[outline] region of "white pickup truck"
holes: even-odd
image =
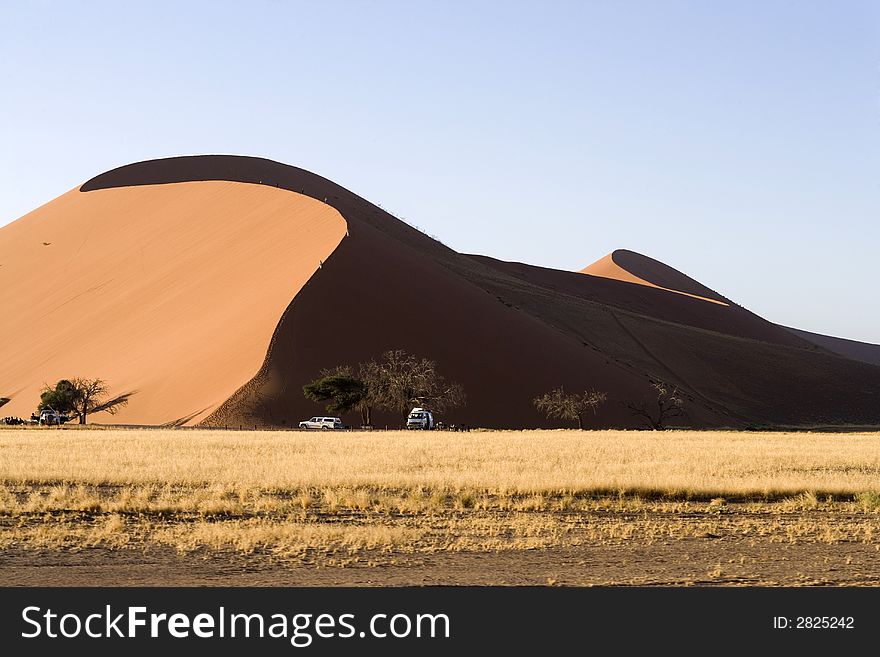
[[[304,429],[343,429],[343,424],[340,418],[336,417],[319,417],[313,417],[308,420],[299,423],[299,428]]]

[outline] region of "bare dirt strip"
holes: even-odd
[[[824,586],[880,585],[877,547],[860,543],[780,543],[769,540],[697,538],[645,544],[595,545],[492,552],[462,552],[423,554],[362,553],[358,558],[332,564],[321,558],[282,562],[258,555],[203,550],[184,554],[170,548],[126,549],[88,548],[76,551],[7,549],[0,556],[0,582],[5,586],[331,586],[530,585],[591,586],[595,585],[700,586],[756,585],[761,586]]]

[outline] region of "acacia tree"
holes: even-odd
[[[41,395],[39,410],[50,408],[58,412],[77,414],[80,424],[86,424],[88,415],[101,412],[107,412],[113,415],[122,407],[127,404],[133,392],[125,393],[106,399],[109,392],[109,386],[101,379],[93,379],[75,378],[70,380],[65,379],[58,381],[54,388],[46,386]]]
[[[583,416],[590,410],[595,415],[599,406],[607,400],[606,393],[593,390],[586,390],[580,393],[566,394],[563,385],[539,397],[535,398],[533,402],[537,409],[549,418],[577,420],[579,429],[583,429]]]
[[[323,372],[321,376],[303,387],[304,396],[314,401],[330,401],[326,406],[327,412],[346,413],[359,406],[367,394],[367,387],[364,381],[352,375],[347,368],[339,368],[335,371]],[[365,426],[368,421],[368,417],[362,413]]]
[[[661,431],[666,429],[666,424],[669,419],[683,415],[683,401],[676,386],[660,381],[652,382],[652,386],[657,393],[656,400],[651,402],[627,403],[626,407],[649,428]]]
[[[378,363],[374,361],[358,364],[356,374],[351,366],[342,365],[332,369],[322,370],[321,375],[303,388],[304,396],[315,401],[333,400],[327,407],[328,411],[343,413],[353,410],[360,412],[363,427],[372,427],[372,412],[374,408],[382,407],[380,392],[383,388],[382,371]]]
[[[48,409],[54,410],[59,413],[70,414],[75,412],[74,402],[78,393],[74,384],[71,380],[63,379],[57,382],[54,387],[44,386],[38,407],[38,412]]]

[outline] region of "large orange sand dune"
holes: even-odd
[[[0,390],[12,398],[3,413],[26,416],[35,408],[41,386],[65,377],[103,377],[116,393],[135,391],[128,406],[117,415],[120,422],[146,423],[196,422],[212,412],[258,371],[265,357],[273,331],[290,300],[344,237],[347,225],[336,210],[309,197],[262,185],[212,181],[85,191],[75,189],[0,230],[0,336]],[[107,421],[106,414],[92,419]]]

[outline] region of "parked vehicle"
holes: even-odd
[[[40,412],[38,421],[39,425],[47,425],[45,426],[60,425],[70,420],[69,417],[59,413],[52,409],[45,409]]]
[[[406,428],[409,429],[430,430],[435,428],[435,423],[432,411],[420,407],[416,407],[411,410],[407,419]]]
[[[299,428],[304,429],[342,429],[344,426],[340,418],[336,417],[319,417],[313,417],[308,420],[299,423]]]

